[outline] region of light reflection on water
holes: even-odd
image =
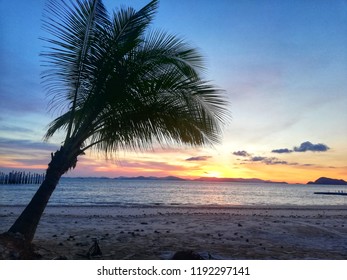
[[[95,179],[79,179],[63,178],[50,199],[49,205],[170,205],[285,205],[347,205],[347,196],[333,196],[315,195],[314,192],[319,191],[338,191],[342,190],[347,192],[347,186],[298,185],[274,184],[244,183],[232,183],[185,181],[129,180]],[[0,185],[0,205],[26,205],[30,200],[37,189],[39,185]]]

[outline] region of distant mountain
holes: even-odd
[[[102,179],[102,180],[106,179],[110,180],[108,179],[112,179],[111,178],[103,176],[104,177],[91,177],[93,176],[87,177],[71,177],[68,176],[60,178],[63,180],[69,179],[68,180],[72,179],[72,180],[76,179],[81,180],[98,180]]]
[[[320,177],[320,178],[313,182],[311,181],[306,184],[312,184],[329,185],[347,185],[347,182],[341,179],[335,179],[323,177]]]
[[[252,183],[272,183],[283,184],[287,184],[287,182],[279,182],[267,180],[264,180],[256,178],[225,178],[207,177],[202,177],[194,180],[195,181],[201,181],[220,182],[233,182]]]
[[[185,179],[179,178],[180,177],[170,176],[163,177],[147,176],[142,176],[132,177],[128,177],[120,176],[122,177],[117,177],[113,179],[120,180],[164,180],[181,181],[185,181]]]
[[[112,178],[106,177],[64,177],[64,179],[95,179],[95,180],[99,179],[120,180],[156,180],[161,181],[159,180],[182,181],[196,181],[217,182],[232,182],[253,183],[268,183],[287,184],[287,182],[279,182],[267,180],[264,180],[256,178],[227,178],[205,177],[201,177],[197,179],[184,179],[179,177],[173,176],[160,177],[152,176],[137,176],[133,177],[121,176],[119,177]]]

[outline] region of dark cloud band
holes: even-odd
[[[294,147],[294,151],[297,152],[305,152],[309,151],[316,152],[324,152],[330,149],[329,148],[327,145],[321,143],[315,144],[310,143],[312,142],[306,141],[308,142],[304,142],[298,147]]]
[[[209,159],[210,158],[212,157],[208,156],[198,156],[196,157],[191,157],[184,160],[189,161],[205,161]]]
[[[275,149],[270,152],[275,153],[280,153],[278,154],[287,153],[291,153],[294,151],[286,148],[283,149]]]
[[[249,157],[250,155],[250,154],[243,150],[241,151],[239,151],[233,152],[233,155],[238,156],[245,157]]]
[[[310,151],[315,152],[325,152],[329,150],[330,148],[326,145],[321,143],[315,144],[310,143],[312,142],[307,141],[302,143],[301,143],[299,147],[294,147],[293,150],[287,148],[277,149],[272,150],[272,153],[277,153],[279,154],[297,152],[306,152]]]

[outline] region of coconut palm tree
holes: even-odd
[[[110,154],[123,149],[145,149],[158,144],[169,144],[176,143],[193,146],[212,145],[220,140],[221,126],[227,114],[225,102],[221,91],[211,85],[201,77],[201,71],[204,67],[201,55],[181,39],[163,32],[149,30],[149,26],[152,21],[158,6],[158,1],[154,0],[138,11],[131,8],[122,8],[109,16],[101,0],[79,0],[71,2],[49,0],[45,9],[44,28],[48,33],[45,39],[47,47],[42,54],[45,70],[42,74],[44,85],[51,99],[50,105],[55,109],[60,111],[61,115],[51,122],[45,136],[47,140],[59,131],[65,131],[66,135],[61,147],[52,156],[43,182],[28,205],[7,233],[19,233],[30,243],[33,238],[41,216],[62,175],[76,166],[78,157],[84,154],[87,149],[94,149]]]

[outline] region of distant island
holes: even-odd
[[[194,181],[201,181],[220,182],[232,182],[251,183],[268,183],[285,184],[289,184],[286,182],[280,182],[268,180],[264,180],[256,178],[226,178],[208,177],[200,177],[202,178],[194,179]]]
[[[104,177],[63,177],[63,179],[80,179],[97,180],[101,179],[114,180],[163,180],[182,181],[186,181],[186,179],[181,178],[173,176],[160,177],[150,176],[136,176],[132,177],[122,176],[112,178],[110,177],[106,177],[102,176]]]
[[[178,178],[180,177],[170,176],[162,177],[148,176],[144,176],[130,177],[120,176],[113,179],[120,180],[163,180],[180,181],[186,181],[186,179]]]
[[[230,182],[251,183],[268,183],[285,184],[289,184],[286,182],[279,182],[268,180],[264,180],[256,178],[228,178],[206,177],[202,177],[195,179],[186,179],[174,176],[159,177],[153,176],[138,176],[130,177],[124,176],[121,176],[112,178],[106,177],[66,177],[63,179],[67,178],[74,179],[72,178],[79,179],[99,179],[120,180],[154,180],[161,181],[159,180],[180,181],[194,181],[215,182]]]
[[[125,177],[121,176],[113,179],[124,180],[162,180],[183,181],[189,181],[220,182],[232,182],[253,183],[273,183],[288,184],[285,182],[276,182],[268,180],[264,180],[255,178],[251,178],[247,179],[243,178],[227,178],[207,177],[202,177],[195,179],[185,179],[178,177],[173,176],[161,177],[149,176]]]
[[[313,182],[311,181],[306,184],[312,184],[329,185],[347,185],[347,182],[341,179],[335,179],[324,177],[320,177],[320,178]]]

